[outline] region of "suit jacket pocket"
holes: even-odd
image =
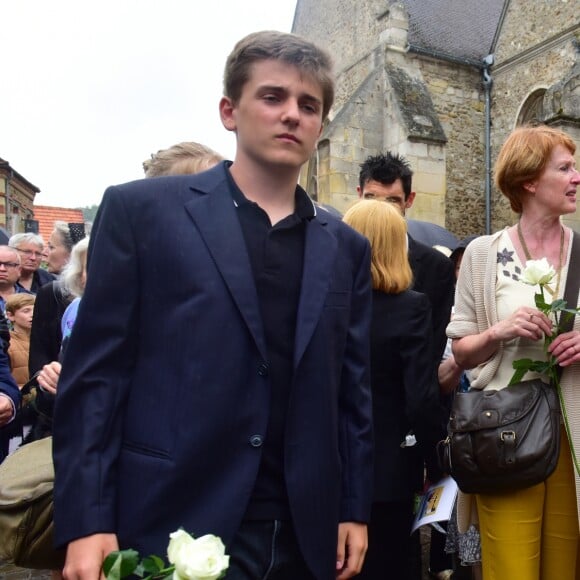
[[[160,449],[152,448],[143,444],[140,444],[135,442],[125,441],[122,447],[123,451],[156,458],[165,459],[170,459],[170,455],[167,451]]]

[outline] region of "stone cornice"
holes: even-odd
[[[567,43],[578,35],[580,28],[580,22],[578,22],[560,33],[513,56],[492,67],[493,74],[497,75],[508,71],[516,66],[536,59],[544,53]]]

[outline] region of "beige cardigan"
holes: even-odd
[[[462,262],[456,290],[454,316],[447,328],[447,336],[453,339],[480,333],[498,322],[495,291],[496,281],[498,242],[503,230],[489,236],[482,236],[475,239],[467,246]],[[576,451],[576,456],[580,458],[580,364],[576,363],[563,371],[561,382],[564,401],[571,433],[571,443]],[[503,356],[503,347],[500,343],[498,350],[485,362],[470,371],[471,388],[485,389],[496,372]],[[458,528],[463,533],[473,521],[474,507],[471,503],[471,495],[460,493],[458,500]],[[580,526],[580,476],[575,472],[577,505]],[[580,314],[574,320],[574,330],[580,331]],[[566,263],[569,264],[572,244],[569,244]]]

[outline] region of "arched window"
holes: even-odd
[[[520,126],[528,124],[537,124],[543,122],[544,118],[543,102],[546,89],[542,88],[536,90],[529,95],[521,107],[517,122],[517,126]]]

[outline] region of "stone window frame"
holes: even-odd
[[[545,117],[543,103],[544,97],[549,87],[538,87],[530,92],[521,105],[517,115],[516,127],[517,127],[527,124],[537,124],[542,123]]]

